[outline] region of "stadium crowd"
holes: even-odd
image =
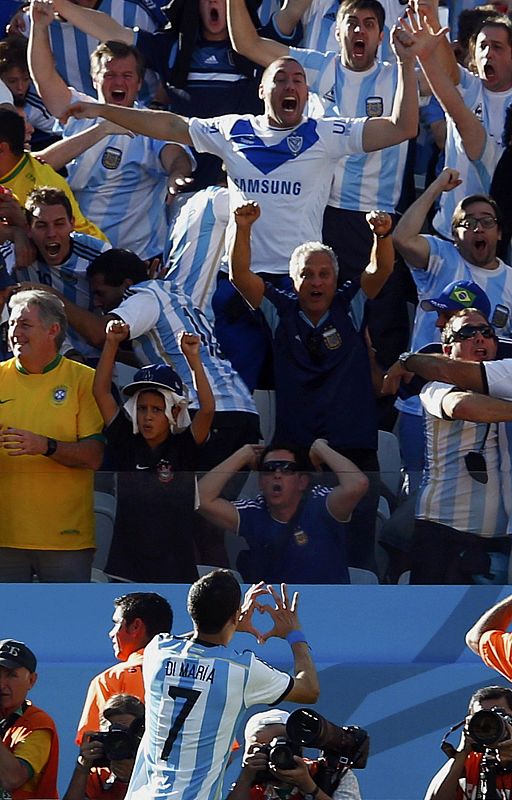
[[[512,350],[511,204],[508,183],[512,113],[512,22],[502,5],[451,9],[451,33],[441,22],[448,10],[433,0],[335,0],[174,0],[165,6],[155,0],[19,0],[0,43],[0,477],[0,581],[84,581],[96,579],[190,583],[210,564],[237,569],[242,579],[304,583],[386,582],[503,584],[508,581],[512,522]],[[110,549],[101,564],[94,553],[99,497],[107,493],[113,502]],[[401,454],[390,464],[395,430]]]

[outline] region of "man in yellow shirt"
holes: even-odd
[[[102,419],[92,394],[93,370],[59,355],[59,350],[65,336],[67,323],[63,305],[55,296],[39,290],[18,293],[10,300],[9,343],[14,357],[0,364],[0,582],[29,582],[35,572],[41,581],[89,582],[94,546],[93,471],[101,466],[103,454]]]

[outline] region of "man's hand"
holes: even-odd
[[[4,447],[8,452],[8,456],[42,455],[47,451],[48,447],[47,437],[26,430],[9,427],[5,428],[3,426],[0,430],[0,445]]]
[[[327,445],[328,447],[328,440],[320,438],[314,441],[310,448],[309,453],[309,458],[314,468],[318,472],[322,472],[321,467],[323,463],[325,463],[324,459],[321,453],[322,446]]]
[[[269,771],[278,778],[289,785],[296,786],[302,794],[308,794],[313,792],[316,788],[316,784],[310,774],[307,764],[304,759],[296,755],[292,757],[296,763],[295,769],[286,770],[278,769],[269,762]]]
[[[85,102],[80,102],[71,105],[65,110],[60,118],[60,121],[64,126],[72,116],[77,119],[95,119],[99,116],[100,104]],[[37,0],[38,2],[42,2],[42,0]]]
[[[178,337],[179,346],[188,362],[200,359],[200,355],[201,339],[199,335],[193,334],[182,330]]]
[[[406,17],[401,18],[400,23],[400,27],[404,32],[403,39],[409,42],[419,60],[426,60],[433,56],[438,46],[450,29],[444,27],[434,32],[430,26],[423,10],[415,13],[409,8],[406,13]]]
[[[34,261],[36,259],[37,253],[35,246],[24,230],[20,228],[16,228],[14,231],[12,236],[15,250],[16,268],[22,268],[29,267]]]
[[[28,34],[24,8],[19,9],[11,19],[9,23],[6,27],[6,33],[10,36],[17,35],[26,38]]]
[[[124,783],[129,783],[133,769],[135,759],[130,759],[114,760],[110,762],[110,768],[112,772],[118,780]]]
[[[89,769],[93,766],[95,761],[100,758],[104,758],[104,748],[102,742],[95,740],[91,741],[91,737],[96,735],[98,731],[86,731],[83,735],[82,741],[80,745],[80,753],[83,762],[83,766]]]
[[[56,9],[54,7],[52,0],[31,0],[30,11],[30,15],[32,23],[40,27],[47,27],[54,22]]]
[[[242,602],[240,615],[237,627],[237,632],[243,632],[252,634],[261,645],[265,640],[261,632],[256,629],[253,624],[253,614],[256,608],[261,612],[268,609],[267,605],[264,607],[256,602],[258,597],[269,593],[269,589],[263,581],[252,585],[246,593]]]
[[[268,613],[271,617],[274,623],[273,628],[268,632],[261,636],[261,643],[265,642],[271,637],[286,639],[286,636],[294,630],[301,630],[300,624],[297,614],[298,596],[298,592],[294,592],[290,603],[287,586],[283,583],[281,586],[281,597],[271,585],[267,587],[268,591],[272,596],[275,602],[275,607],[267,605],[262,605],[261,610]]]
[[[170,205],[178,194],[189,190],[194,181],[194,177],[184,176],[180,173],[170,174],[168,178],[168,189],[166,199],[166,204]]]
[[[393,395],[397,393],[401,382],[410,383],[410,382],[414,376],[414,373],[407,371],[398,360],[396,361],[384,376],[381,393],[384,395]]]
[[[459,176],[459,172],[456,170],[446,166],[435,180],[434,180],[432,185],[436,187],[439,193],[451,191],[463,183]]]
[[[374,235],[379,236],[384,236],[390,232],[393,224],[391,216],[387,212],[375,210],[373,210],[366,214],[366,220]]]
[[[0,217],[8,223],[23,228],[27,228],[27,223],[25,213],[17,199],[7,187],[0,186]]]
[[[401,27],[397,25],[394,25],[390,34],[391,47],[396,56],[398,62],[409,62],[414,61],[416,57],[416,53],[414,45],[414,41],[406,31]]]
[[[257,742],[253,742],[248,748],[243,758],[242,763],[243,768],[249,772],[255,777],[257,773],[267,770],[268,766],[268,754],[262,750],[262,745]]]
[[[235,221],[237,228],[250,229],[260,216],[261,211],[259,205],[255,202],[249,202],[239,207],[234,211]]]
[[[113,319],[114,320],[109,320],[105,329],[106,337],[106,341],[112,344],[115,344],[117,348],[121,343],[123,341],[130,337],[130,326],[121,320]]]

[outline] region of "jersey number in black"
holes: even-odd
[[[167,759],[178,734],[186,719],[190,713],[202,692],[198,690],[189,689],[171,686],[168,690],[168,694],[172,699],[185,698],[185,702],[182,708],[176,718],[173,725],[170,729],[161,754],[163,760]]]

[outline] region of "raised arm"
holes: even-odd
[[[329,512],[335,519],[341,522],[348,521],[353,510],[368,490],[369,482],[365,475],[348,459],[330,447],[325,439],[317,439],[312,444],[309,453],[309,457],[314,467],[319,470],[322,464],[326,464],[336,475],[339,484],[329,494],[326,501]]]
[[[195,415],[191,424],[191,431],[195,441],[199,445],[205,442],[209,434],[215,411],[215,400],[201,360],[200,351],[201,338],[197,335],[182,331],[179,341],[179,345],[191,370],[194,386],[198,396],[199,408]]]
[[[466,634],[465,640],[468,647],[479,656],[479,645],[481,637],[488,631],[494,630],[506,632],[512,622],[512,594],[487,611],[479,618]]]
[[[101,117],[117,124],[130,131],[157,139],[177,142],[188,145],[193,144],[189,134],[189,121],[186,117],[182,117],[171,112],[129,108],[107,104],[81,102],[70,106],[62,116],[64,122],[71,116],[81,119]]]
[[[457,391],[448,393],[442,403],[443,410],[450,419],[459,419],[472,422],[483,422],[487,423],[512,421],[512,402],[491,397],[475,392],[465,392]]]
[[[229,33],[235,51],[265,68],[275,60],[289,55],[289,48],[284,44],[259,36],[247,10],[245,0],[227,0],[227,16]]]
[[[106,120],[104,120],[89,128],[70,137],[67,137],[51,145],[37,153],[42,159],[56,170],[60,170],[67,164],[107,136],[111,135],[124,134],[130,136],[134,136],[131,132]]]
[[[393,271],[394,265],[394,252],[393,241],[391,236],[392,222],[391,216],[385,212],[373,211],[365,215],[366,219],[373,233],[373,244],[369,263],[361,277],[361,286],[368,298],[372,299],[376,297]]]
[[[391,117],[371,118],[366,120],[363,131],[363,147],[366,152],[377,150],[398,144],[408,139],[415,138],[417,134],[419,121],[418,98],[418,90],[415,69],[416,52],[404,31],[395,25],[391,33],[392,43],[397,59],[398,78],[392,113]],[[408,42],[404,46],[403,41]]]
[[[280,32],[286,36],[291,36],[308,8],[310,7],[312,0],[284,0],[282,7],[278,10],[274,16],[274,22],[277,26]]]
[[[77,4],[68,0],[41,0],[68,22],[79,29],[102,42],[110,40],[120,41],[131,46],[135,40],[135,34],[133,30],[120,24],[108,14]],[[33,5],[39,0],[32,0]]]
[[[442,30],[434,33],[428,24],[425,14],[419,17],[410,11],[407,14],[407,20],[402,20],[402,25],[409,33],[412,39],[418,43],[418,59],[432,91],[442,106],[444,110],[453,120],[460,134],[464,148],[469,159],[475,160],[481,157],[484,148],[486,135],[484,127],[473,112],[465,103],[455,85],[451,76],[446,70],[441,55],[446,39]]]
[[[32,0],[31,9],[31,27],[27,55],[30,74],[38,93],[51,114],[58,118],[71,101],[72,95],[71,91],[57,71],[50,45],[48,26],[54,21],[54,16],[52,6],[42,0]]]
[[[405,212],[398,223],[393,234],[393,241],[396,248],[411,267],[426,269],[428,265],[430,254],[430,247],[427,239],[421,233],[427,214],[438,197],[445,191],[450,191],[462,183],[456,170],[447,167],[440,174]]]
[[[440,43],[438,53],[438,57],[440,64],[445,72],[456,86],[460,80],[460,70],[454,52],[446,35],[448,31],[442,28],[439,18],[439,0],[412,0],[410,5],[416,14],[423,18],[433,34],[440,34]]]
[[[238,450],[200,479],[198,484],[200,501],[199,513],[215,525],[238,534],[239,520],[238,511],[234,505],[220,496],[225,484],[238,472],[245,469],[255,469],[262,449],[260,445],[251,445],[247,444]]]
[[[452,359],[444,355],[416,353],[411,353],[407,358],[405,363],[398,361],[392,366],[384,379],[383,394],[395,394],[398,390],[401,379],[405,379],[407,383],[415,372],[427,381],[438,381],[453,385],[470,391],[482,393],[485,389],[482,373],[483,367],[481,363]]]
[[[264,283],[261,277],[250,271],[251,255],[250,239],[252,225],[259,219],[260,211],[258,204],[254,202],[250,202],[236,209],[234,213],[236,228],[236,235],[229,256],[230,279],[252,308],[258,308],[262,301],[264,294]]]
[[[118,350],[120,343],[129,337],[130,327],[120,320],[110,320],[106,327],[106,336],[101,355],[95,373],[93,385],[93,394],[106,426],[110,424],[118,412],[119,406],[112,393],[112,376]]]

